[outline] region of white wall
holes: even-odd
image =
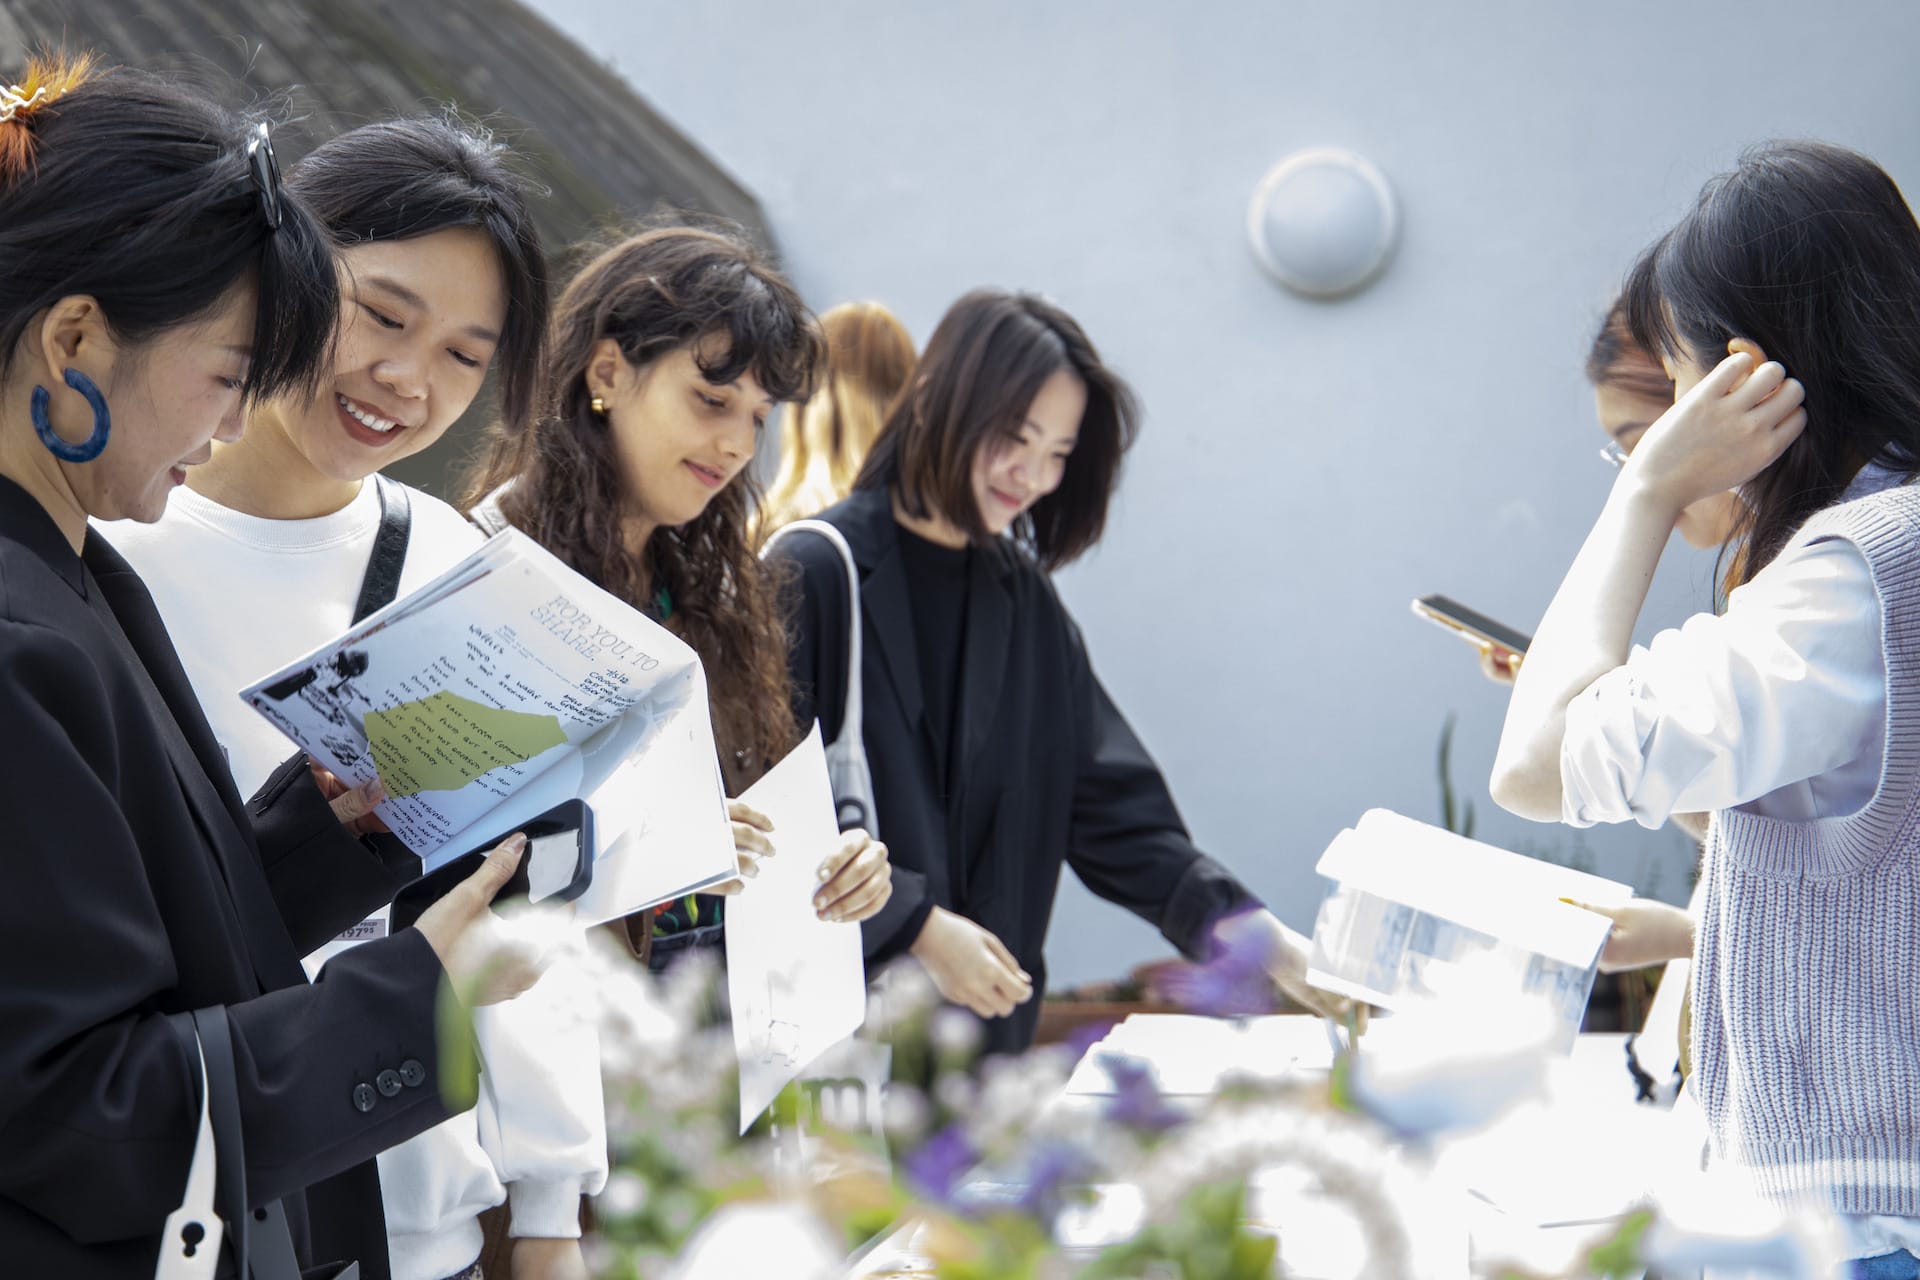
[[[1606,491],[1581,364],[1590,331],[1626,263],[1743,144],[1776,135],[1818,136],[1864,149],[1906,180],[1920,180],[1919,7],[1893,0],[1727,6],[1642,0],[1582,6],[1476,0],[1445,4],[998,0],[960,4],[754,0],[684,6],[616,0],[536,0],[761,196],[797,283],[816,307],[865,296],[887,301],[923,340],[953,297],[979,283],[1039,289],[1067,306],[1141,393],[1149,418],[1103,547],[1061,579],[1105,679],[1165,768],[1201,845],[1235,866],[1292,924],[1308,927],[1321,890],[1311,865],[1332,834],[1374,804],[1437,819],[1434,749],[1443,716],[1459,713],[1456,768],[1488,838],[1511,846],[1589,854],[1599,870],[1682,896],[1691,852],[1674,833],[1535,827],[1495,811],[1484,788],[1505,699],[1478,675],[1470,650],[1408,616],[1409,597],[1439,590],[1527,630],[1538,617]],[[1245,205],[1254,183],[1284,152],[1315,143],[1352,147],[1380,164],[1402,197],[1400,255],[1374,288],[1340,304],[1296,300],[1263,279],[1243,242]],[[1164,950],[1150,929],[1070,885],[1048,948],[1055,985],[1109,975]],[[1711,562],[1675,542],[1646,617],[1669,621],[1705,601]]]

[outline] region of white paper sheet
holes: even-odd
[[[1084,1054],[1065,1090],[1068,1095],[1110,1095],[1118,1090],[1109,1062],[1114,1057],[1127,1058],[1150,1069],[1158,1092],[1171,1097],[1205,1097],[1218,1091],[1224,1081],[1237,1076],[1266,1082],[1330,1069],[1334,1053],[1322,1018],[1298,1014],[1228,1019],[1179,1014],[1131,1014]]]
[[[774,855],[760,860],[759,873],[727,906],[726,946],[731,1013],[740,1072],[740,1130],[743,1134],[786,1085],[863,1023],[866,1005],[865,972],[859,925],[819,921],[811,897],[819,889],[818,868],[841,844],[818,724],[804,741],[740,798],[771,820]]]

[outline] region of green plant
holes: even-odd
[[[1446,716],[1440,733],[1437,752],[1437,770],[1440,794],[1442,828],[1471,839],[1475,826],[1474,808],[1471,801],[1459,802],[1451,774],[1451,752],[1457,716],[1450,712]]]

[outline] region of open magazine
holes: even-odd
[[[1395,1011],[1416,1000],[1481,995],[1530,999],[1542,1003],[1563,1049],[1570,1047],[1578,1030],[1612,921],[1566,900],[1611,909],[1633,897],[1627,885],[1483,844],[1386,810],[1374,809],[1336,837],[1316,866],[1320,874],[1336,882],[1317,916],[1307,978],[1316,986]]]
[[[592,884],[575,906],[584,924],[607,920],[726,880],[736,868],[701,664],[685,642],[581,576],[518,530],[507,529],[426,586],[376,612],[335,640],[241,690],[241,697],[323,765],[354,785],[380,776],[389,796],[377,812],[430,871],[455,855],[488,844],[569,797],[583,798],[593,807],[596,844]]]

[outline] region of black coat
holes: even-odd
[[[220,1004],[230,1011],[252,1202],[285,1197],[303,1262],[358,1258],[368,1278],[389,1273],[374,1155],[444,1119],[433,1017],[440,967],[425,938],[412,930],[337,957],[310,987],[299,957],[390,898],[419,867],[394,841],[360,842],[343,831],[298,756],[243,804],[143,583],[96,532],[77,557],[42,508],[18,486],[0,478],[0,822],[4,823],[5,894],[0,899],[0,1272],[14,1276],[145,1277],[153,1272],[161,1224],[181,1198],[199,1117],[197,1079],[165,1015]],[[383,1096],[382,1071],[421,1081]]]
[[[933,904],[968,917],[999,937],[1044,991],[1044,943],[1063,861],[1096,893],[1147,920],[1188,957],[1203,956],[1211,923],[1256,901],[1226,870],[1194,847],[1160,772],[1094,675],[1079,631],[1046,575],[1010,541],[979,549],[972,562],[957,711],[959,725],[952,797],[943,803],[924,707],[908,585],[890,500],[884,491],[863,491],[820,516],[843,532],[861,572],[864,740],[873,776],[878,835],[887,843],[895,870],[890,903],[864,926],[869,959],[884,960],[910,947]],[[798,566],[792,669],[801,723],[818,717],[830,742],[844,713],[848,604],[844,563],[825,538],[800,532],[776,544],[782,561]],[[1017,1050],[1032,1042],[1039,994],[1007,1018],[988,1024],[990,1049]]]

